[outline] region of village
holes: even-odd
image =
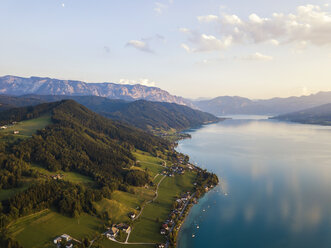
[[[159,233],[165,237],[165,242],[155,244],[155,247],[160,248],[164,248],[173,247],[174,242],[174,238],[179,230],[191,206],[197,203],[197,199],[196,192],[193,193],[188,191],[188,192],[183,193],[175,199],[171,210],[167,219],[160,223]],[[117,223],[107,227],[105,232],[101,235],[112,241],[125,245],[126,244],[133,244],[128,242],[133,226],[134,221],[138,219],[143,210],[142,206],[140,214],[137,215],[131,211],[127,215],[131,222],[123,223]],[[160,174],[166,177],[173,177],[176,175],[184,175],[186,171],[201,171],[200,168],[188,162],[188,158],[181,153],[171,167],[166,165],[165,161],[162,165],[164,169]],[[72,248],[75,243],[79,243],[80,241],[74,239],[68,235],[64,234],[54,239],[54,243],[59,247]],[[201,185],[196,182],[193,183],[195,191],[199,186],[201,191],[206,192],[212,189],[215,185]],[[56,174],[51,176],[52,179],[57,180],[62,180],[64,175],[60,174]]]
[[[12,122],[12,124],[10,125],[6,125],[0,126],[0,130],[5,130],[14,126],[18,124],[18,122]],[[19,134],[20,132],[17,130],[15,130],[11,133],[15,134]]]

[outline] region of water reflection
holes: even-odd
[[[268,120],[246,120],[241,118],[229,120],[221,123],[204,127],[193,132],[191,140],[186,140],[180,143],[179,150],[190,155],[191,159],[198,162],[219,175],[223,180],[218,188],[213,192],[207,195],[192,211],[181,233],[179,243],[179,248],[208,246],[215,247],[330,247],[331,231],[331,128],[327,127],[286,123]],[[195,229],[196,237],[192,240],[191,235],[193,222],[200,225],[199,231]]]

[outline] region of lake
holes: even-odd
[[[192,135],[192,139],[184,140],[180,142],[177,150],[189,155],[192,162],[197,162],[199,166],[217,174],[221,181],[219,186],[204,196],[191,210],[179,234],[178,243],[178,248],[247,247],[257,248],[280,247],[284,248],[291,247],[331,247],[331,127],[298,124],[282,122],[254,116],[254,117],[240,117],[188,131]]]

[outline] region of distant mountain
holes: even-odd
[[[271,118],[273,119],[279,119],[277,120],[296,122],[308,124],[330,125],[331,125],[331,103],[320,106],[304,110],[292,113],[282,115]]]
[[[174,96],[169,93],[168,92],[155,87],[149,87],[137,84],[138,85],[126,85],[111,83],[86,83],[81,81],[63,80],[47,78],[35,77],[26,78],[14,76],[5,76],[0,78],[0,94],[13,95],[17,96],[30,94],[45,95],[67,95],[78,96],[91,95],[105,97],[112,99],[135,100],[142,99],[151,101],[168,102],[184,105],[190,105],[190,101],[186,100],[181,97]]]
[[[208,123],[220,121],[220,119],[211,114],[189,108],[189,107],[173,103],[153,102],[141,100],[130,102],[122,100],[114,100],[102,97],[92,96],[44,96],[34,95],[17,97],[0,95],[0,110],[4,110],[15,107],[19,107],[39,104],[40,103],[53,102],[67,99],[71,99],[104,116],[113,119],[125,122],[136,127],[149,131],[167,131],[172,129],[181,130],[186,129]]]
[[[211,100],[198,101],[194,101],[193,104],[199,109],[203,111],[211,113],[218,116],[236,114],[249,114],[272,115],[276,115],[299,111],[301,110],[319,106],[324,104],[331,103],[331,92],[321,92],[313,95],[297,97],[281,98],[274,98],[266,100],[253,100],[236,96],[232,97],[228,96],[218,97]]]

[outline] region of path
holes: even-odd
[[[145,203],[145,204],[141,209],[140,213],[133,219],[133,221],[137,220],[142,214],[145,207],[149,204],[155,201],[158,197],[158,191],[159,187],[162,182],[162,181],[168,176],[164,175],[157,185],[155,192],[155,195],[153,199]],[[126,241],[124,242],[116,241],[118,240],[110,238],[110,240],[119,244],[126,245],[151,245],[155,246],[157,244],[155,243],[129,243],[128,241],[132,231],[132,229],[131,229],[127,236]],[[163,167],[167,167],[167,163],[165,160],[161,160],[163,161],[165,165],[161,165],[156,163],[147,162],[143,162],[146,163],[156,165]],[[90,244],[89,248],[92,246],[96,239],[95,239],[91,241]],[[158,176],[161,174],[157,174],[154,178],[153,180]],[[106,232],[102,234],[106,236]]]

